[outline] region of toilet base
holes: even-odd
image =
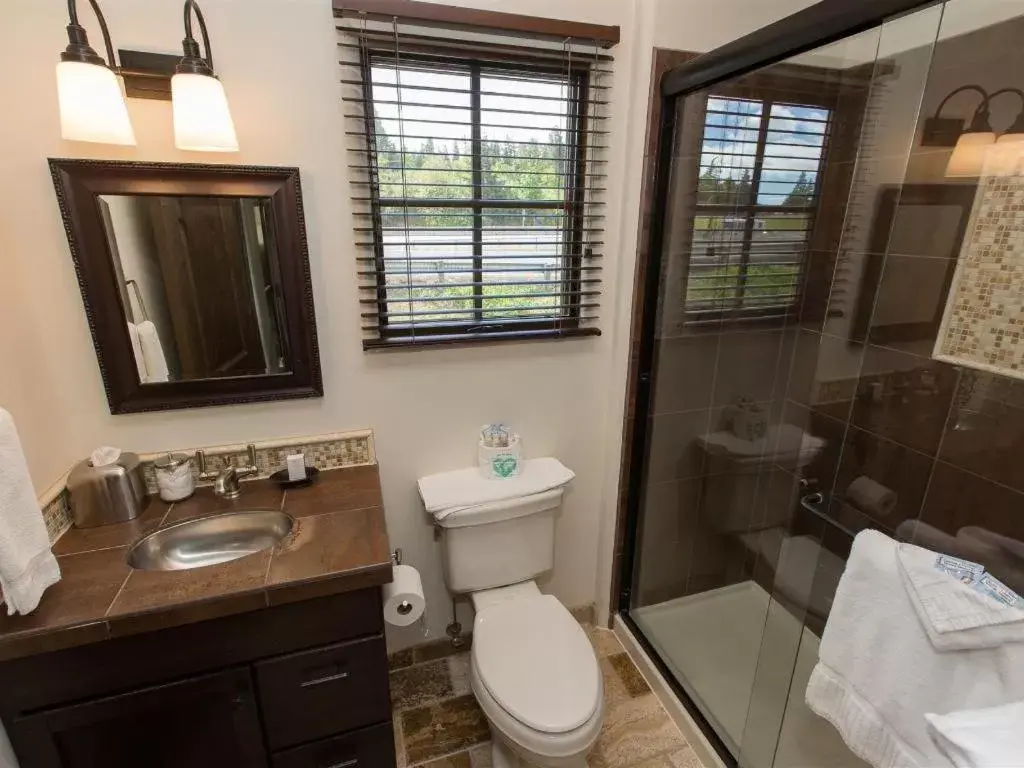
[[[506,741],[506,737],[492,726],[491,730],[492,740],[492,768],[546,768],[544,764],[538,763],[532,763],[510,748]],[[589,768],[585,756],[572,759],[559,759],[557,763],[560,768]]]

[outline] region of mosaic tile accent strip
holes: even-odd
[[[1024,177],[991,177],[982,181],[969,228],[969,234],[958,262],[945,312],[933,355],[936,359],[1018,378],[1024,378],[1024,294],[1020,288],[1024,275]]]
[[[51,545],[59,539],[72,525],[72,521],[67,491],[62,487],[50,501],[41,500],[42,513]]]
[[[363,431],[260,442],[255,443],[258,472],[256,478],[264,478],[285,467],[286,456],[296,453],[304,453],[307,465],[323,470],[372,464],[376,462],[372,431]],[[231,462],[243,465],[247,460],[245,444],[237,444],[205,448],[208,471],[217,471]],[[152,462],[167,452],[142,455],[147,491],[152,494],[157,493],[157,485]],[[197,486],[212,485],[212,481],[200,481],[198,464],[193,461],[191,468]],[[171,451],[194,455],[196,448]]]

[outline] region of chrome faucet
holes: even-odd
[[[247,446],[248,465],[239,467],[231,461],[218,472],[207,471],[207,465],[205,451],[201,450],[196,450],[196,458],[199,470],[199,479],[205,481],[214,480],[214,492],[216,496],[230,500],[237,499],[241,493],[240,479],[254,475],[258,473],[255,447],[252,443]]]

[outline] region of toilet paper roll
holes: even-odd
[[[898,498],[895,491],[865,476],[860,476],[850,483],[846,492],[847,499],[862,512],[866,514],[884,517],[891,513],[897,502]]]
[[[398,565],[393,567],[393,581],[383,587],[384,601],[384,618],[387,623],[399,627],[409,626],[418,620],[424,613],[425,605],[421,576],[414,567],[407,565]]]

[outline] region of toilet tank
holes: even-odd
[[[509,585],[531,579],[553,568],[555,515],[561,504],[563,491],[559,488],[527,497],[491,503],[455,512],[435,522],[441,532],[445,581],[451,592],[463,593]]]

